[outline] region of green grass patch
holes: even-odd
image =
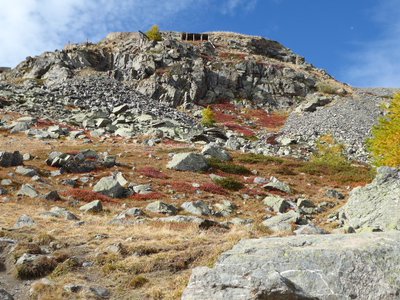
[[[362,182],[366,183],[372,181],[375,175],[375,171],[369,167],[353,165],[349,163],[336,163],[329,161],[317,161],[313,161],[307,162],[297,170],[301,172],[312,175],[321,176],[328,176],[332,180],[338,183],[343,184],[355,183]]]
[[[220,160],[213,158],[209,158],[208,161],[209,165],[214,169],[220,170],[221,171],[225,173],[232,174],[243,175],[247,175],[251,174],[251,171],[247,168],[246,167],[241,165],[237,165],[231,162],[220,161]]]
[[[214,180],[215,183],[225,189],[233,191],[237,191],[243,188],[244,186],[242,183],[232,178],[224,178],[222,179],[218,179]]]
[[[282,164],[284,161],[284,159],[278,157],[270,156],[266,156],[261,154],[257,154],[249,153],[248,154],[244,154],[240,156],[237,160],[243,163],[254,164],[262,163],[263,164],[271,164],[269,163]]]

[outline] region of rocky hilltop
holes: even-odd
[[[249,299],[400,299],[399,253],[400,205],[400,174],[397,168],[372,168],[364,142],[396,89],[359,89],[340,83],[279,43],[265,38],[225,32],[190,34],[162,32],[162,41],[151,41],[140,33],[112,33],[98,43],[70,44],[63,49],[28,58],[13,69],[0,68],[0,299]],[[345,152],[325,157],[320,145],[336,148],[332,140],[344,145]],[[202,122],[210,106],[211,122]]]
[[[324,71],[314,67],[303,58],[277,42],[260,37],[224,32],[212,32],[207,34],[208,39],[204,41],[193,41],[183,40],[179,32],[162,32],[163,40],[158,42],[148,40],[138,33],[112,33],[98,43],[69,44],[64,49],[44,53],[36,57],[29,57],[14,69],[0,74],[8,85],[3,85],[1,96],[17,100],[12,109],[42,117],[56,118],[67,123],[78,124],[87,128],[102,128],[101,132],[127,136],[148,132],[149,124],[133,121],[131,115],[146,114],[156,123],[174,120],[174,127],[180,127],[177,133],[167,129],[168,137],[186,139],[203,134],[201,127],[193,126],[198,123],[201,107],[208,104],[231,103],[236,107],[220,108],[220,122],[229,131],[233,131],[232,139],[225,145],[229,148],[257,153],[287,155],[304,158],[312,150],[315,142],[321,135],[330,134],[345,145],[350,158],[363,161],[368,159],[363,143],[381,112],[381,105],[394,90],[358,90],[337,82]],[[284,128],[280,125],[267,132],[257,124],[275,112],[289,117]],[[257,137],[258,143],[242,139],[243,135]],[[270,144],[270,140],[287,141],[278,147]],[[243,117],[242,109],[260,111]],[[204,136],[200,139],[212,140],[216,139]],[[272,137],[278,132],[283,138]],[[174,108],[184,109],[185,113],[181,113]]]
[[[272,108],[287,107],[295,103],[297,97],[301,98],[314,91],[318,82],[330,78],[324,72],[315,68],[298,55],[276,42],[259,37],[230,33],[217,32],[209,33],[209,41],[191,42],[181,40],[180,33],[166,32],[162,42],[143,40],[138,33],[112,33],[97,44],[88,43],[84,44],[68,45],[61,51],[49,52],[33,58],[29,57],[15,68],[7,78],[37,79],[45,81],[46,85],[52,85],[77,76],[86,70],[97,72],[111,72],[112,78],[129,83],[133,88],[157,101],[164,101],[176,107],[185,103],[212,103],[218,100],[241,98],[248,99]]]

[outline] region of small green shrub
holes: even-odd
[[[316,144],[317,148],[317,152],[313,154],[309,162],[304,165],[300,170],[304,172],[313,175],[333,175],[336,173],[347,171],[351,169],[351,165],[343,153],[344,149],[343,145],[336,142],[332,135],[324,135],[318,140]]]
[[[147,31],[146,34],[150,40],[157,41],[161,41],[162,39],[160,31],[158,25],[153,25],[150,30]]]
[[[375,174],[373,170],[368,167],[360,165],[354,165],[347,159],[343,153],[344,148],[343,145],[337,143],[331,135],[322,136],[317,143],[317,152],[311,157],[310,161],[305,163],[296,170],[312,175],[323,176],[329,176],[329,179],[338,183],[343,184],[369,182],[373,179]]]
[[[251,171],[244,166],[240,165],[237,165],[231,162],[220,161],[220,160],[214,158],[213,158],[208,159],[209,166],[213,168],[229,174],[247,175],[251,174]]]
[[[243,188],[244,186],[242,183],[232,178],[224,178],[222,179],[218,179],[214,180],[215,183],[225,189],[233,191],[237,191]]]
[[[211,107],[209,106],[208,105],[206,109],[205,107],[202,111],[202,120],[201,122],[203,126],[207,127],[211,127],[216,123],[215,116],[215,115]]]
[[[274,163],[281,164],[285,161],[284,160],[280,158],[271,156],[266,156],[262,154],[258,154],[248,153],[241,155],[238,159],[238,161],[243,162],[241,163],[255,164],[261,163],[264,164]]]

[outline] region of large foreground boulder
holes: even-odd
[[[355,299],[400,299],[400,232],[395,231],[384,233],[367,233],[347,235],[333,235],[293,236],[281,238],[266,238],[242,240],[231,250],[224,253],[213,268],[199,267],[194,269],[187,288],[184,292],[182,299],[187,300],[202,299],[242,299],[324,299],[328,300]]]
[[[342,218],[344,219],[345,223],[356,229],[365,230],[369,229],[386,231],[387,230],[400,230],[400,177],[398,169],[386,167],[382,167],[377,169],[377,176],[371,184],[365,186],[356,188],[351,192],[350,197],[347,203],[343,208]]]

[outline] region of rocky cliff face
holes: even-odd
[[[271,108],[286,108],[315,90],[317,81],[329,78],[326,74],[310,65],[305,60],[277,42],[258,37],[229,33],[210,33],[210,42],[193,42],[181,41],[178,33],[166,32],[162,42],[142,41],[137,33],[113,33],[97,44],[69,45],[60,51],[48,52],[33,58],[29,57],[19,65],[7,76],[11,79],[21,78],[26,79],[32,78],[43,82],[47,85],[54,85],[89,70],[93,72],[106,72],[116,79],[130,83],[136,90],[154,99],[167,102],[176,107],[182,104],[195,102],[210,103],[220,99],[242,98],[251,100]]]

